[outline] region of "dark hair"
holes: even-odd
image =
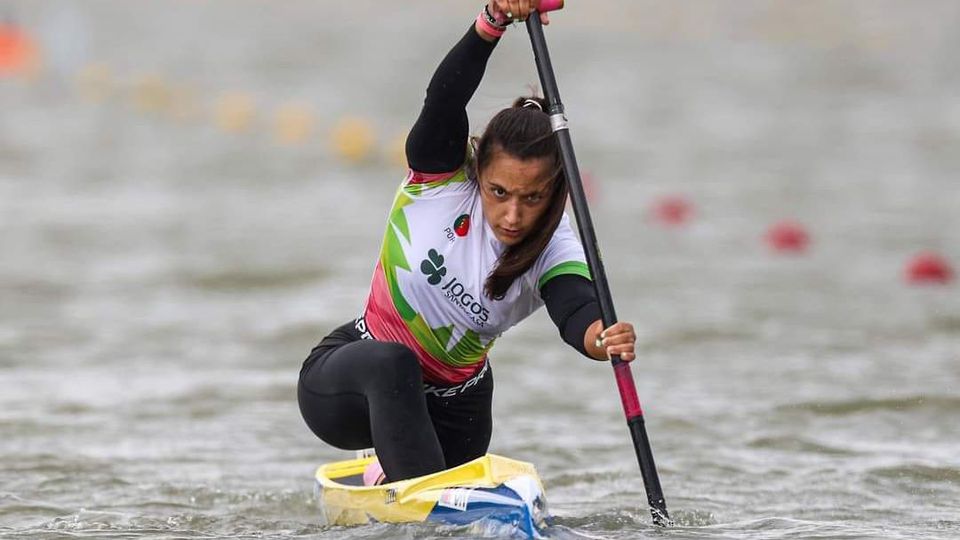
[[[488,166],[497,152],[502,152],[521,160],[548,158],[553,174],[552,187],[548,207],[534,225],[530,233],[518,243],[508,247],[498,260],[496,268],[488,275],[484,287],[485,295],[492,299],[502,299],[516,278],[531,268],[548,244],[564,212],[568,190],[558,145],[551,126],[550,117],[544,112],[548,106],[543,98],[533,97],[519,97],[512,105],[495,115],[476,144],[475,172],[482,171]]]

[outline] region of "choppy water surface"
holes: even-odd
[[[930,248],[960,262],[960,113],[955,2],[629,2],[590,0],[556,15],[548,34],[581,163],[595,180],[593,209],[619,314],[641,330],[641,359],[633,366],[674,528],[659,531],[650,524],[639,474],[608,366],[585,361],[560,343],[546,314],[539,314],[501,339],[493,357],[497,382],[493,452],[535,462],[542,474],[560,538],[960,538],[960,296],[956,286],[911,288],[902,282],[903,265],[917,251]],[[385,211],[402,172],[389,156],[394,142],[413,121],[432,67],[468,24],[477,6],[417,1],[412,6],[294,1],[38,2],[17,0],[6,10],[42,40],[46,69],[31,80],[0,78],[0,535],[13,538],[253,537],[414,538],[469,536],[477,531],[417,526],[321,527],[310,482],[316,464],[350,456],[315,441],[298,416],[294,388],[299,363],[320,336],[359,310],[379,243]],[[525,35],[510,31],[470,109],[475,128],[536,78]],[[372,158],[360,165],[344,164],[331,151],[329,130],[346,115],[367,117],[378,134]],[[316,129],[304,145],[284,146],[271,136],[273,111],[285,103],[306,103],[316,114]],[[805,256],[774,256],[760,241],[767,224],[786,217],[807,223],[814,242]],[[684,194],[697,206],[691,226],[669,231],[647,218],[651,201],[668,192]],[[253,114],[247,133],[225,133],[210,120],[224,94],[250,96]],[[173,98],[156,98],[158,87],[186,89]]]

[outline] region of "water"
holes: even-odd
[[[960,115],[955,2],[631,2],[592,1],[571,4],[547,31],[582,168],[596,178],[593,211],[619,315],[639,328],[639,356],[634,371],[674,529],[653,528],[609,366],[583,359],[561,344],[543,312],[503,337],[493,355],[497,384],[493,451],[538,465],[561,538],[955,538],[960,536],[960,297],[955,286],[911,288],[902,282],[903,265],[923,248],[960,261]],[[363,300],[393,188],[404,172],[389,158],[391,145],[414,120],[430,72],[477,7],[418,1],[400,7],[367,1],[348,3],[230,1],[139,3],[11,1],[5,10],[37,33],[47,51],[46,69],[31,80],[0,78],[0,498],[0,536],[15,538],[257,537],[420,538],[469,536],[477,531],[421,526],[321,527],[310,481],[316,464],[350,456],[316,441],[299,418],[294,391],[299,363],[318,338],[356,312]],[[475,128],[537,78],[523,32],[510,31],[470,109]],[[368,117],[378,134],[372,157],[362,165],[345,164],[331,152],[329,130],[345,115]],[[284,146],[271,136],[271,114],[282,104],[303,101],[317,112],[317,129],[304,145]],[[768,223],[789,216],[807,224],[814,242],[805,256],[775,257],[760,241]],[[255,106],[250,132],[225,134],[210,119],[219,95],[249,94]],[[697,207],[692,225],[669,231],[648,219],[648,205],[667,192],[686,194]],[[178,102],[151,112],[135,101],[148,76],[182,92]],[[79,73],[100,73],[100,99],[89,97],[75,84]]]

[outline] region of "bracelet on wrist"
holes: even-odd
[[[476,26],[485,33],[495,38],[499,38],[504,34],[506,29],[503,27],[499,27],[487,20],[487,14],[485,11],[481,11],[477,17],[476,22]]]
[[[504,30],[513,22],[505,18],[499,19],[492,14],[489,10],[489,5],[485,5],[483,9],[483,13],[487,21],[493,26],[499,29]]]

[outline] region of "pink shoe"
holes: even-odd
[[[373,486],[382,484],[385,480],[385,475],[378,459],[374,458],[366,467],[363,474],[363,482],[364,486]]]

